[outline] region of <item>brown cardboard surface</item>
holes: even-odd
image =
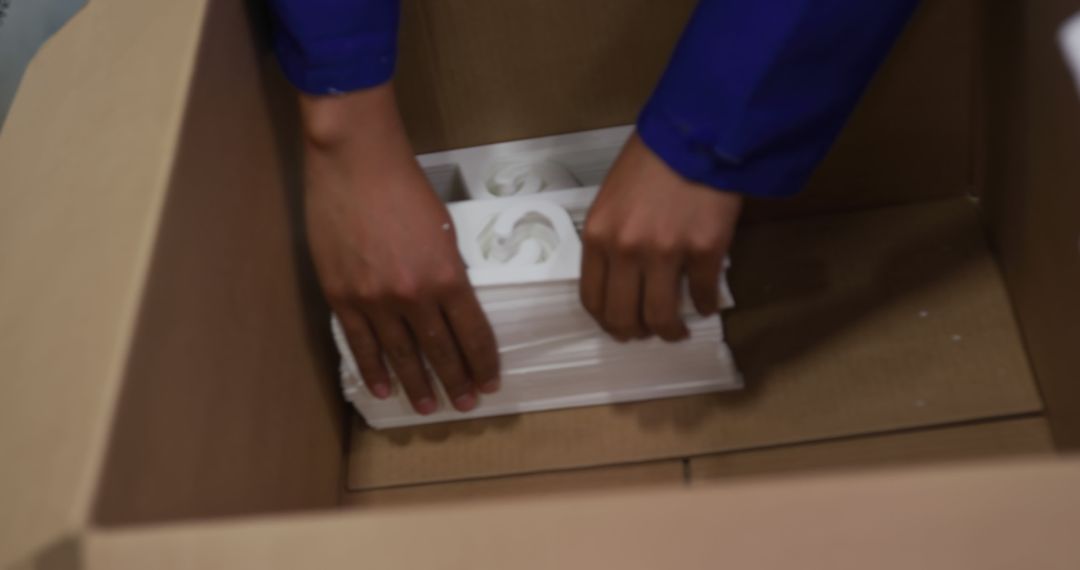
[[[689,460],[690,480],[695,483],[724,478],[800,473],[811,471],[863,469],[961,461],[983,460],[1016,457],[1050,457],[1055,450],[1045,418],[1037,417],[996,420],[952,427],[941,427],[874,436],[865,436],[825,442],[697,457]]]
[[[672,0],[661,3],[645,0],[520,0],[510,3],[499,0],[471,0],[467,2],[422,0],[405,3],[396,82],[402,113],[418,153],[632,123],[659,77],[696,1]]]
[[[93,517],[97,524],[118,524],[334,506],[338,504],[341,485],[343,439],[342,404],[328,337],[328,311],[322,306],[301,238],[295,156],[296,132],[287,130],[292,101],[277,109],[264,92],[272,78],[259,74],[264,58],[257,48],[243,2],[212,3],[206,22],[148,278],[128,360]]]
[[[83,568],[108,570],[198,568],[202,570],[345,568],[359,564],[398,568],[665,568],[710,569],[725,567],[771,570],[862,570],[868,568],[883,570],[984,570],[1026,568],[1073,570],[1080,555],[1075,529],[1080,527],[1080,464],[1074,461],[1014,464],[765,481],[670,491],[636,492],[486,503],[464,507],[399,509],[375,512],[163,527],[139,530],[92,532],[74,548]]]
[[[93,0],[45,45],[27,70],[0,139],[0,338],[0,568],[81,527],[86,520],[125,360],[162,203],[197,43],[204,2],[147,2],[140,0]]]
[[[632,123],[661,73],[695,1],[687,0],[658,2],[647,0],[542,0],[445,2],[440,0],[406,2],[396,83],[402,111],[417,151],[422,152]],[[972,107],[978,0],[924,1],[875,80],[831,154],[814,177],[807,192],[795,200],[751,204],[747,217],[764,218],[962,195],[972,190],[970,138],[975,125]]]
[[[803,193],[789,200],[751,201],[743,219],[770,219],[963,195],[975,192],[972,166],[975,156],[971,140],[981,126],[971,107],[978,77],[975,71],[980,5],[978,0],[922,1],[907,29],[880,70],[850,120]]]
[[[1031,361],[1048,404],[1048,413],[1058,444],[1074,449],[1080,445],[1080,324],[1080,200],[1080,99],[1057,47],[1056,30],[1063,20],[1077,11],[1076,2],[1058,1],[993,4],[986,29],[990,143],[987,200],[995,239]]]
[[[975,209],[964,199],[746,227],[736,239],[732,284],[739,307],[726,316],[728,338],[749,386],[744,392],[540,413],[379,432],[354,427],[349,454],[349,487],[355,489],[672,458],[1034,412],[1042,409],[997,268],[985,246]]]
[[[648,463],[588,468],[546,473],[407,486],[346,493],[344,499],[345,505],[363,508],[377,508],[421,505],[462,504],[480,501],[517,499],[525,497],[547,497],[561,494],[632,489],[639,490],[675,487],[685,485],[685,464],[681,459]]]
[[[17,560],[41,568],[293,567],[354,564],[365,557],[409,567],[450,563],[518,566],[543,538],[558,546],[523,561],[538,566],[573,553],[584,564],[656,567],[674,560],[716,566],[718,536],[733,536],[728,561],[781,565],[821,561],[855,543],[862,559],[924,567],[926,547],[942,555],[943,567],[1052,566],[1074,542],[1076,466],[937,473],[917,482],[899,474],[798,485],[591,498],[522,507],[515,503],[445,509],[205,523],[137,530],[88,530],[101,474],[106,473],[96,516],[110,523],[326,505],[333,476],[334,417],[315,335],[307,338],[308,294],[282,196],[294,171],[282,134],[263,125],[272,102],[262,101],[242,3],[215,2],[204,51],[198,55],[206,4],[93,0],[37,54],[0,136],[0,364],[0,567]],[[738,256],[758,261],[735,277],[742,308],[731,317],[731,335],[752,385],[742,394],[543,414],[393,434],[357,433],[349,459],[355,488],[623,463],[1029,413],[1040,410],[995,266],[978,238],[972,213],[962,205],[943,203],[745,229]],[[420,147],[477,143],[627,121],[663,64],[658,46],[671,43],[690,0],[657,11],[661,4],[530,0],[509,4],[490,0],[448,3],[429,0],[407,17],[405,38],[425,36],[403,52],[402,84],[422,87],[402,96]],[[967,187],[970,82],[974,0],[926,2],[811,191],[803,212],[956,195]],[[1075,286],[1075,195],[1062,192],[1074,171],[1072,130],[1055,128],[1072,117],[1063,76],[1047,42],[1065,2],[1026,7],[1031,35],[1041,39],[1031,52],[1029,123],[1011,143],[1038,140],[1020,154],[1037,173],[1000,193],[995,217],[1014,296],[1060,434],[1075,432]],[[562,99],[529,79],[566,63],[576,76],[552,82]],[[527,26],[494,27],[488,16],[543,23],[560,33],[542,37]],[[768,548],[786,528],[794,549]],[[875,497],[895,501],[902,513],[884,512]],[[673,540],[656,542],[657,529],[674,529]],[[430,94],[451,102],[432,111]],[[540,43],[566,32],[574,41]],[[729,507],[744,516],[717,519]],[[946,517],[924,516],[944,504]]]

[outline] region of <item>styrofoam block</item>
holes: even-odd
[[[678,396],[740,388],[742,383],[726,346],[719,317],[688,316],[689,339],[673,344],[656,339],[618,343],[601,331],[579,303],[575,283],[574,293],[531,305],[527,303],[515,310],[507,310],[498,303],[484,306],[492,325],[499,350],[502,369],[502,389],[495,395],[481,395],[478,408],[463,414],[453,410],[437,381],[434,386],[440,404],[439,411],[429,416],[419,416],[412,410],[403,393],[397,392],[388,400],[376,400],[364,387],[339,325],[335,324],[335,337],[342,355],[342,382],[348,397],[373,428],[384,428],[490,416],[520,412]]]
[[[729,350],[720,340],[717,318],[710,323],[703,320],[697,327],[714,331],[711,337],[703,330],[695,330],[692,340],[670,345],[657,339],[620,344],[602,335],[593,334],[584,340],[585,346],[568,343],[551,352],[546,363],[540,356],[518,357],[503,353],[502,387],[497,394],[480,395],[480,403],[473,411],[463,413],[452,409],[442,388],[437,382],[434,386],[440,404],[439,411],[427,416],[417,415],[398,386],[388,400],[378,400],[369,394],[348,352],[340,326],[335,321],[334,334],[340,350],[346,355],[342,362],[342,384],[346,396],[358,409],[372,427],[379,429],[562,408],[614,403],[697,394],[742,387],[742,379],[736,372]]]
[[[596,188],[578,188],[544,193],[540,195],[505,198],[497,200],[472,200],[449,204],[448,209],[454,221],[458,244],[481,303],[486,307],[502,299],[523,300],[531,304],[537,304],[540,298],[551,295],[569,295],[576,299],[582,247],[575,218],[582,220],[596,194]],[[529,227],[548,228],[553,236],[548,242],[546,254],[529,262],[507,264],[507,255],[520,252],[516,247],[529,236]],[[725,278],[718,283],[721,308],[729,308],[734,303]],[[686,316],[695,312],[688,293],[688,286],[684,281],[681,312]],[[504,247],[509,247],[508,254],[491,256],[490,244],[501,239]],[[725,259],[725,270],[730,263]]]
[[[601,334],[593,319],[581,306],[575,289],[574,294],[561,296],[561,301],[552,297],[540,300],[534,304],[507,308],[503,305],[482,304],[492,326],[500,332],[500,347],[505,350],[518,345],[530,346],[548,339]],[[703,318],[691,309],[683,312],[683,318],[690,324]]]
[[[580,187],[581,183],[577,180],[566,166],[552,160],[531,160],[519,159],[504,161],[491,165],[484,179],[485,189],[488,194],[497,197],[521,196],[539,192]]]
[[[656,343],[620,343],[603,334],[597,334],[592,330],[579,331],[575,334],[543,338],[528,344],[500,346],[504,374],[512,375],[543,368],[547,371],[561,369],[588,362],[602,362],[614,367],[643,358],[654,358],[658,352],[671,357],[685,357],[688,353],[699,352],[702,345],[715,345],[722,337],[722,331],[717,318],[699,320],[688,324],[691,335],[689,339],[678,344]],[[682,364],[667,363],[669,367],[676,368]]]
[[[418,160],[442,197],[449,200],[456,198],[489,199],[581,186],[594,186],[600,183],[633,130],[632,124],[577,133],[550,136],[432,153],[418,156]],[[452,192],[446,172],[448,168],[455,169],[462,185],[465,197]]]
[[[513,307],[522,302],[532,305],[544,303],[566,302],[578,298],[578,283],[576,279],[556,283],[528,284],[485,287],[476,291],[481,304],[494,310],[500,310],[504,307]],[[718,283],[719,307],[722,310],[734,307],[734,300],[725,278]],[[687,317],[696,313],[689,295],[688,286],[684,281],[681,293],[682,302],[681,313]]]
[[[342,384],[346,395],[373,428],[386,428],[540,410],[678,396],[738,388],[742,383],[723,338],[722,322],[718,316],[704,318],[696,315],[684,281],[681,311],[691,337],[674,345],[657,339],[619,343],[604,334],[580,304],[578,292],[582,246],[578,235],[604,176],[633,127],[607,129],[484,146],[419,156],[432,185],[447,202],[454,223],[458,245],[478,298],[494,330],[501,359],[502,389],[495,395],[481,395],[478,408],[464,414],[451,408],[438,381],[433,387],[440,402],[439,412],[424,417],[415,413],[399,387],[388,400],[377,400],[366,391],[338,321],[333,320],[334,337],[342,356]],[[718,284],[722,308],[734,304],[723,276]]]
[[[470,281],[476,288],[494,285],[521,284],[577,279],[581,257],[581,243],[569,214],[565,209],[547,200],[536,198],[519,198],[512,200],[479,200],[455,203],[449,210],[454,222],[459,249],[468,268]]]
[[[1071,72],[1077,91],[1080,92],[1080,11],[1067,19],[1059,29],[1058,38],[1059,45],[1062,52]]]

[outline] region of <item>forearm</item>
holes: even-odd
[[[639,131],[646,144],[684,177],[699,183],[752,195],[785,195],[797,192],[828,150],[872,76],[906,22],[918,0],[764,0],[753,2],[738,0],[701,0],[677,47],[666,72],[639,119]]]
[[[345,192],[363,199],[364,203],[373,207],[393,199],[402,199],[418,194],[431,194],[432,190],[425,180],[416,160],[396,106],[392,82],[375,87],[334,96],[317,96],[299,94],[308,192]],[[388,196],[391,191],[397,196]]]
[[[370,152],[374,155],[383,155],[387,149],[397,149],[408,144],[396,103],[392,82],[387,82],[375,87],[353,91],[345,94],[326,96],[301,93],[299,97],[303,134],[307,143],[323,150],[339,149],[347,146],[353,150]]]

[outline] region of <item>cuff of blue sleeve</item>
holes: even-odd
[[[801,153],[776,153],[748,158],[732,156],[714,144],[708,134],[695,130],[690,122],[680,120],[653,105],[648,105],[640,115],[636,130],[644,143],[670,167],[686,179],[721,190],[759,197],[783,197],[798,193],[805,184],[820,157],[809,157]]]
[[[275,55],[286,78],[299,90],[309,94],[318,95],[338,94],[376,86],[386,82],[393,76],[396,58],[391,48],[380,53],[354,54],[347,58],[337,58],[333,61],[317,61],[301,53],[288,39],[279,37],[274,46]]]

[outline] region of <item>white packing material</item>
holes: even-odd
[[[458,149],[421,155],[418,160],[438,193],[448,200],[455,199],[451,187],[456,183],[460,183],[463,196],[457,198],[474,199],[492,199],[564,188],[595,186],[600,184],[622,147],[633,131],[632,124],[614,127]]]
[[[349,351],[339,322],[333,321],[334,338],[343,356],[341,367],[343,389],[346,397],[357,409],[372,428],[381,429],[546,410],[674,397],[742,388],[742,381],[735,369],[731,354],[723,340],[718,317],[690,321],[691,338],[673,345],[654,338],[622,344],[611,339],[596,327],[575,336],[537,341],[539,346],[500,348],[502,388],[496,394],[481,394],[479,405],[469,412],[458,412],[452,408],[441,386],[436,381],[434,386],[440,406],[435,413],[423,417],[414,411],[399,386],[395,385],[393,394],[387,400],[379,400],[369,393]]]
[[[607,129],[464,149],[419,157],[433,183],[446,197],[454,193],[448,187],[464,180],[466,200],[449,203],[459,248],[480,303],[494,330],[501,363],[501,389],[495,394],[480,394],[478,407],[468,412],[454,411],[434,372],[429,369],[440,408],[426,417],[415,413],[397,382],[389,399],[378,400],[366,389],[339,322],[332,318],[333,335],[341,357],[341,379],[345,396],[374,428],[379,429],[572,407],[672,397],[742,388],[742,381],[724,339],[721,318],[697,316],[684,284],[681,311],[691,337],[678,343],[667,343],[657,338],[619,343],[602,331],[580,304],[578,290],[582,245],[578,234],[598,187],[565,188],[568,184],[599,183],[631,130],[626,126]],[[723,309],[734,304],[723,275],[717,286]]]

